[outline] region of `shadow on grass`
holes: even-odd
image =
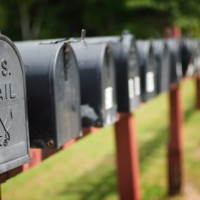
[[[196,110],[197,112],[197,110],[194,105],[192,105],[188,107],[184,112],[184,121],[187,122],[193,115]]]
[[[87,172],[82,176],[70,183],[67,183],[66,188],[66,190],[64,190],[58,193],[58,196],[62,197],[66,197],[66,199],[81,200],[102,200],[107,198],[111,195],[116,195],[117,193],[116,178],[115,163],[114,156],[110,156],[101,162],[102,163],[91,170]]]
[[[169,129],[166,127],[162,127],[154,131],[154,137],[147,141],[143,143],[139,146],[139,164],[141,176],[142,176],[142,174],[147,172],[150,176],[149,175],[149,179],[155,179],[154,175],[150,173],[154,173],[156,169],[157,170],[162,170],[161,168],[159,169],[152,168],[150,163],[155,161],[153,160],[158,159],[162,156],[166,156],[167,155],[159,152],[163,149],[166,150],[168,141]],[[149,184],[142,183],[144,184],[142,190],[141,188],[142,199],[145,200],[153,199],[156,200],[167,200],[168,198],[166,191],[166,188],[165,188],[158,183],[154,181],[151,184],[147,183]],[[167,178],[165,177],[159,177],[162,178]]]
[[[168,128],[164,127],[162,127],[162,128],[155,130],[155,137],[151,139],[151,140],[144,143],[139,146],[139,157],[140,169],[143,170],[146,168],[146,163],[150,160],[151,160],[154,155],[155,157],[155,155],[161,147],[166,148],[166,147],[168,140],[168,132],[169,134]]]
[[[68,198],[66,199],[81,200],[101,200],[109,198],[111,196],[116,196],[117,192],[117,182],[115,164],[115,155],[112,155],[105,158],[100,164],[88,171],[82,176],[70,183],[67,183],[65,187],[66,189],[59,192],[57,196]],[[158,149],[159,149],[167,143],[167,128],[161,128],[155,132],[155,136],[152,140],[148,141],[140,146],[139,148],[140,162],[140,166],[141,170],[146,168],[146,163],[151,161],[152,157],[156,154]],[[158,195],[158,186],[152,185],[148,190],[148,195],[152,194]]]

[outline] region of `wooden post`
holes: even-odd
[[[182,175],[182,166],[183,162],[182,161],[183,157],[182,132],[182,116],[183,118],[181,100],[180,92],[180,88],[179,84],[175,84],[171,86],[170,91],[169,97],[170,101],[170,131],[168,147],[168,191],[169,195],[174,195],[181,192],[182,185],[183,180]]]
[[[136,142],[135,131],[134,116],[130,114],[125,114],[119,118],[121,119],[115,123],[115,127],[116,149],[117,170],[118,182],[118,186],[120,198],[120,200],[139,200],[140,198],[139,183],[139,176],[138,155]]]
[[[42,149],[32,148],[30,150],[30,158],[31,158],[30,162],[23,165],[23,171],[25,171],[40,163],[42,160]]]

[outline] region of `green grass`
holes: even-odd
[[[115,144],[113,131],[113,127],[110,126],[84,138],[69,148],[58,153],[32,169],[11,179],[2,185],[2,194],[3,200],[83,200],[118,200],[115,158]],[[194,109],[194,82],[189,80],[183,82],[181,88],[184,113],[184,127],[183,131],[184,143],[184,189],[181,195],[171,198],[167,197],[167,189],[166,148],[168,137],[168,97],[167,93],[161,95],[147,103],[142,105],[135,113],[137,138],[139,152],[140,170],[140,184],[142,200],[190,200],[200,199],[200,175],[199,171],[200,165],[200,113]]]

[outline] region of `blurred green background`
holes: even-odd
[[[168,26],[178,26],[182,28],[184,35],[192,37],[200,36],[200,11],[199,0],[191,0],[187,1],[183,0],[83,0],[74,0],[72,1],[62,0],[0,0],[0,30],[9,37],[14,40],[21,40],[41,38],[64,37],[75,37],[79,36],[82,28],[86,28],[88,36],[120,34],[122,30],[127,29],[137,37],[137,38],[158,37],[163,35],[163,29]]]

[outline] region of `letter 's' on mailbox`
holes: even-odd
[[[165,40],[153,40],[152,43],[153,47],[153,51],[156,67],[156,76],[155,74],[156,80],[156,90],[158,94],[162,92],[167,91],[169,90],[170,82],[170,52]]]
[[[129,113],[133,112],[135,109],[139,107],[140,103],[140,83],[139,68],[136,49],[135,42],[133,35],[125,32],[120,36],[99,37],[95,37],[87,38],[86,41],[90,43],[103,43],[101,42],[107,43],[112,47],[112,51],[114,59],[115,70],[116,74],[117,104],[118,112],[122,112]]]
[[[27,82],[28,110],[30,133],[31,145],[32,147],[53,148],[58,148],[70,139],[75,138],[81,135],[80,105],[80,95],[79,74],[76,59],[70,44],[58,42],[42,41],[32,41],[28,42],[17,42],[16,44],[22,56],[25,66]]]
[[[144,102],[149,100],[153,98],[156,94],[155,75],[156,71],[156,65],[155,60],[153,54],[153,50],[151,41],[143,40],[138,40],[137,39],[136,44],[138,55],[138,60],[140,69],[141,85],[141,97]]]
[[[71,43],[73,49],[77,58],[80,73],[81,95],[81,104],[86,105],[94,111],[94,115],[89,115],[90,112],[85,109],[86,113],[82,113],[82,120],[84,128],[92,125],[100,127],[108,125],[114,123],[116,120],[116,112],[117,106],[116,108],[115,79],[115,75],[112,55],[110,47],[106,44],[89,44],[84,41],[78,42]],[[92,117],[96,115],[98,117]]]
[[[26,94],[25,79],[24,70],[20,56],[17,49],[11,40],[6,37],[0,34],[0,98],[0,173],[2,173],[17,167],[29,161],[29,145],[28,126],[27,115],[26,98]]]

